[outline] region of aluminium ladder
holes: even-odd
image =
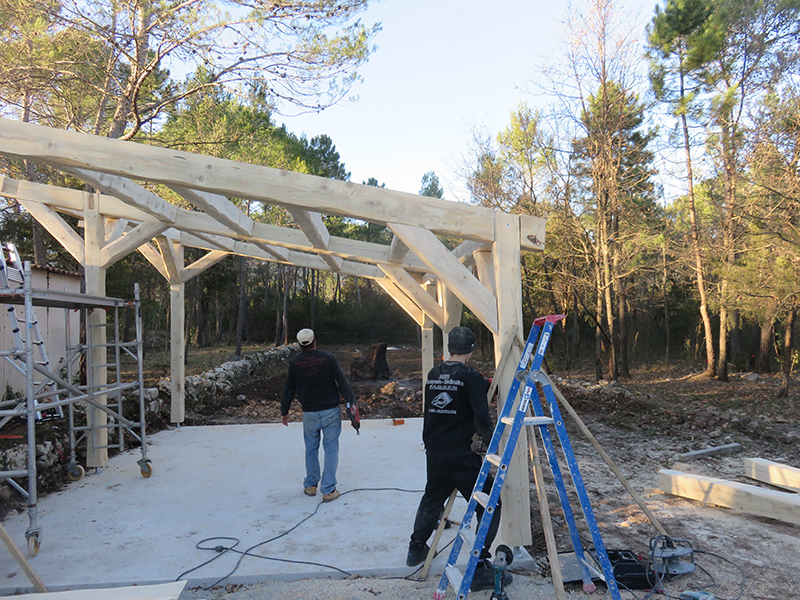
[[[19,318],[13,305],[8,305],[7,311],[11,324],[11,330],[17,350],[26,346],[19,326],[27,327],[32,337],[31,343],[35,353],[33,364],[50,371],[50,360],[48,356],[44,340],[35,311],[30,308],[30,314],[26,314],[24,318]],[[0,288],[24,287],[25,277],[23,266],[15,244],[11,243],[3,243],[0,253]],[[43,390],[53,393],[47,397],[50,402],[58,402],[59,398],[56,384],[51,380],[46,379],[34,382],[35,393],[34,406],[38,409],[35,414],[37,420],[41,420],[45,411],[45,416],[54,417],[64,417],[63,409],[60,405],[50,409],[43,408],[39,409],[39,399],[43,396],[39,393]],[[5,357],[9,364],[26,378],[27,366],[24,356],[20,355]],[[7,416],[0,421],[0,428],[13,417]]]
[[[434,600],[443,600],[448,584],[452,585],[459,600],[464,600],[469,592],[471,584],[508,469],[522,426],[538,426],[554,479],[575,553],[580,567],[585,591],[593,591],[595,587],[590,570],[606,581],[612,600],[620,600],[620,594],[606,550],[555,398],[550,380],[541,370],[554,325],[565,315],[552,315],[536,319],[531,329],[513,380],[463,518],[438,586],[433,595]],[[587,562],[573,514],[549,429],[550,424],[555,427],[585,518],[591,532],[597,557],[603,570],[602,576]],[[463,574],[455,565],[465,541],[471,548],[466,568]],[[480,520],[474,533],[470,529],[478,502],[484,507],[484,518]],[[482,491],[493,466],[498,469],[489,495]],[[536,383],[541,386],[547,400],[550,416],[545,416]],[[502,455],[498,454],[501,441],[508,425],[509,430]],[[522,380],[525,386],[519,404],[515,403]],[[534,417],[527,416],[529,406],[534,411]],[[537,401],[531,401],[535,392]]]

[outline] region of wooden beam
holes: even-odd
[[[427,380],[428,374],[434,365],[434,342],[433,321],[426,314],[421,325],[421,345],[423,390]],[[422,283],[423,287],[430,296],[435,300],[437,289],[435,284],[431,283]]]
[[[271,255],[277,260],[287,262],[289,261],[289,251],[285,248],[275,246],[261,242],[251,242],[256,247]],[[339,270],[341,270],[341,263],[339,266]]]
[[[55,238],[57,239],[79,264],[83,265],[85,261],[85,248],[84,241],[54,210],[47,206],[36,202],[31,202],[24,200],[18,200],[23,207]]]
[[[455,248],[451,252],[461,263],[468,267],[475,263],[474,255],[478,252],[491,252],[491,244],[475,242],[467,240],[461,243]]]
[[[395,267],[388,265],[380,265],[380,269],[428,316],[440,327],[444,328],[444,314],[441,306],[431,297],[429,293],[418,284],[415,279],[408,274],[405,270],[400,267]]]
[[[330,235],[319,213],[300,209],[295,207],[288,207],[288,210],[292,216],[295,222],[301,229],[313,247],[317,249],[327,250],[330,240]],[[324,254],[320,254],[321,258],[330,266],[330,270],[337,272],[341,270],[342,262],[341,258]]]
[[[181,258],[183,254],[182,250],[182,246],[171,241],[162,236],[156,238],[157,245],[160,251],[168,277],[167,278],[171,285],[178,285],[181,281],[181,272],[185,266]]]
[[[494,378],[499,381],[498,408],[499,414],[508,395],[509,389],[522,355],[521,350],[514,340],[523,330],[521,290],[521,275],[519,233],[519,221],[511,216],[497,211],[494,215],[495,239],[491,254],[494,260],[492,269],[497,286],[496,308],[498,317],[498,331],[494,336],[494,342],[496,369]],[[524,546],[532,543],[531,534],[529,480],[527,428],[523,428],[520,432],[516,448],[511,458],[501,495],[503,508],[499,535],[511,546]],[[491,297],[496,298],[483,285],[479,284]]]
[[[106,244],[110,244],[122,237],[128,227],[129,221],[126,219],[106,219],[106,229],[107,233],[106,240]],[[110,225],[112,228],[109,233],[108,229]]]
[[[783,464],[759,458],[744,458],[744,465],[745,475],[750,478],[795,492],[800,492],[800,469]]]
[[[384,278],[375,280],[386,292],[389,296],[403,308],[407,314],[412,317],[417,324],[421,326],[424,324],[425,315],[421,309],[406,295],[404,291],[400,288],[389,278]]]
[[[166,269],[163,258],[159,252],[148,242],[137,248],[137,249],[166,280],[169,281],[169,274]]]
[[[478,275],[479,280],[487,289],[492,295],[497,296],[497,289],[492,252],[489,250],[487,251],[478,251],[473,254],[474,261]]]
[[[189,233],[185,231],[181,231],[181,239],[190,237],[197,237],[215,246],[221,250],[232,251],[235,241],[235,240],[231,238],[219,235],[210,234],[196,231]]]
[[[215,250],[209,252],[205,255],[185,268],[181,272],[181,279],[184,283],[188,281],[222,260],[230,254],[223,251]]]
[[[285,261],[281,248],[311,252],[317,251],[300,230],[259,223],[255,223],[253,233],[249,238],[232,234],[230,230],[210,216],[201,212],[177,208],[175,228],[193,235],[206,237],[208,241],[216,241],[215,249],[231,249],[232,239],[245,239],[253,243],[269,245],[274,249],[267,251],[275,257]],[[83,192],[69,189],[2,178],[0,195],[39,202],[80,217],[83,205]],[[381,264],[391,264],[389,257],[389,246],[345,238],[331,236],[327,253],[344,259]],[[128,219],[137,223],[153,219],[148,214],[112,196],[100,194],[100,212],[107,218]],[[400,265],[408,271],[423,272],[428,268],[413,255],[407,255]]]
[[[100,259],[102,267],[108,267],[137,249],[141,245],[157,236],[165,230],[169,228],[168,224],[161,222],[143,222],[127,233],[120,238],[104,246],[100,253]]]
[[[496,300],[488,291],[472,274],[469,269],[463,266],[429,230],[392,223],[388,226],[417,256],[455,295],[494,333],[498,333],[498,321]]]
[[[85,258],[84,262],[85,294],[92,296],[106,296],[106,269],[101,265],[100,252],[105,240],[104,220],[99,211],[99,193],[88,193],[83,195],[84,203],[83,211],[84,219]],[[107,382],[107,338],[106,315],[104,310],[96,309],[88,312],[86,334],[89,348],[87,358],[87,376],[94,386],[104,386]],[[100,407],[87,407],[87,418],[89,429],[86,434],[86,466],[91,468],[102,467],[108,465],[108,416]],[[104,393],[94,397],[95,404],[102,406],[107,405],[107,397]]]
[[[487,242],[493,242],[494,230],[491,209],[403,192],[329,179],[163,148],[4,119],[0,119],[0,153],[44,162],[62,168],[75,168],[99,171],[118,176],[183,187],[215,194],[303,208],[315,212],[356,218],[383,225],[391,222],[414,227],[423,227],[440,234]],[[530,250],[543,250],[545,236],[545,219],[520,215],[520,242],[523,248]]]
[[[398,236],[394,235],[391,242],[389,252],[389,262],[398,263],[402,261],[408,253],[409,249]]]
[[[174,224],[178,208],[170,204],[160,197],[127,178],[116,175],[85,169],[64,167],[64,170],[100,190],[113,196],[163,222]]]
[[[173,190],[195,206],[199,208],[236,233],[248,236],[252,233],[254,221],[246,215],[232,202],[224,196],[190,189],[178,186],[170,186]]]
[[[47,588],[32,568],[7,531],[4,526],[0,522],[0,537],[14,559],[33,585],[35,590],[42,593],[48,592]]]
[[[800,525],[800,495],[789,492],[782,492],[736,482],[690,474],[672,470],[659,470],[659,488],[666,493],[720,506],[731,508],[747,513],[771,518]]]

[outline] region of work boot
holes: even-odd
[[[304,494],[308,496],[315,496],[317,492],[317,487],[315,486],[310,486],[304,489]]]
[[[412,541],[410,543],[406,562],[407,566],[412,567],[419,565],[426,559],[430,549],[428,545],[423,543],[422,544]]]
[[[470,586],[470,591],[479,591],[487,589],[494,589],[495,583],[495,572],[494,565],[487,559],[482,559],[478,564]],[[513,579],[512,575],[507,570],[503,570],[503,587],[509,585]]]
[[[323,494],[322,501],[325,502],[330,502],[336,499],[340,496],[340,492],[338,490],[334,489],[331,493],[327,494]]]

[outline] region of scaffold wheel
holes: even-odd
[[[38,555],[40,548],[40,543],[39,534],[33,534],[27,537],[28,552],[32,556]]]
[[[68,469],[68,477],[71,481],[75,482],[79,481],[84,477],[85,473],[84,468],[80,465],[76,465],[73,467]]]
[[[146,462],[141,465],[140,468],[141,475],[145,478],[149,478],[153,474],[153,470],[152,463]]]

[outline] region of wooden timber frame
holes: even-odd
[[[87,294],[104,295],[106,268],[133,251],[138,251],[169,281],[171,304],[171,421],[178,424],[184,421],[184,286],[187,281],[230,254],[372,279],[380,286],[421,326],[423,373],[433,367],[433,324],[442,329],[445,356],[447,352],[447,332],[459,324],[464,305],[493,333],[499,398],[505,400],[522,349],[521,252],[544,250],[545,220],[534,216],[508,214],[487,208],[135,143],[0,119],[0,154],[44,164],[77,177],[97,191],[88,192],[0,177],[0,196],[16,199],[85,269]],[[527,437],[522,434],[504,485],[501,534],[506,544],[516,546],[531,545]],[[336,215],[387,226],[394,235],[390,246],[331,236],[321,216]],[[292,216],[295,227],[281,227],[252,221],[230,198],[283,206]],[[173,205],[152,191],[159,184],[171,189],[196,208],[190,211]],[[190,265],[184,265],[184,247],[204,248],[208,253]],[[107,451],[102,449],[87,456],[87,467],[107,465]],[[62,218],[63,213],[83,220],[83,237]],[[437,238],[438,234],[463,240],[452,252]],[[101,326],[91,332],[105,332]]]

